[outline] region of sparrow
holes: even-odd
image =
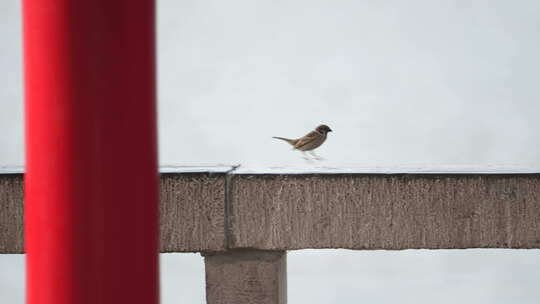
[[[296,139],[292,139],[281,137],[272,137],[276,139],[282,140],[288,143],[292,146],[294,150],[298,150],[304,153],[308,152],[316,159],[322,159],[315,154],[313,150],[317,148],[322,145],[325,141],[328,133],[333,131],[326,125],[323,124],[316,127],[315,129],[304,136]]]

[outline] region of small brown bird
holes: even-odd
[[[315,159],[322,159],[316,155],[313,150],[317,148],[322,145],[325,141],[327,137],[328,132],[333,132],[328,126],[323,124],[324,125],[320,125],[314,130],[302,137],[297,139],[291,139],[280,137],[272,137],[274,138],[282,140],[288,143],[293,146],[293,149],[301,151],[305,154],[305,152],[310,152]]]

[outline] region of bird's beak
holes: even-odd
[[[329,132],[333,132],[333,130],[329,129]]]

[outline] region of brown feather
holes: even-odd
[[[280,137],[271,137],[273,138],[285,141],[293,146],[295,146],[298,141],[298,139],[291,139]]]
[[[294,146],[295,149],[302,151],[309,151],[314,149],[318,147],[323,144],[326,139],[326,135],[324,133],[324,135],[316,131],[312,131],[306,135],[298,140],[298,141]]]

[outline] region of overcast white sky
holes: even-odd
[[[279,165],[302,163],[302,159],[283,143],[270,139],[276,135],[290,137],[301,136],[320,123],[328,123],[334,130],[328,141],[318,152],[329,163],[347,165],[444,164],[490,164],[540,166],[540,95],[538,81],[540,45],[540,1],[426,1],[262,0],[257,1],[159,0],[158,5],[158,58],[160,162],[164,164],[234,164]],[[292,303],[325,303],[360,299],[375,303],[413,303],[451,302],[463,292],[466,303],[537,303],[540,291],[530,283],[540,279],[540,253],[536,251],[474,251],[431,251],[354,253],[350,252],[321,251],[293,253],[289,261],[289,295]],[[23,147],[20,9],[19,0],[1,0],[0,8],[0,166],[23,165]],[[183,291],[173,288],[163,303],[173,303],[174,292],[191,295],[182,303],[201,303],[203,296],[201,257],[194,255],[178,255],[184,257],[165,257],[163,286],[177,286],[192,275],[198,278],[198,287]],[[0,295],[12,297],[10,303],[22,303],[22,282],[12,278],[22,278],[22,256],[1,256],[0,261]],[[299,291],[319,295],[315,297],[296,296]],[[191,270],[180,275],[166,269]],[[421,297],[432,292],[434,297]],[[440,300],[439,293],[448,297]]]

